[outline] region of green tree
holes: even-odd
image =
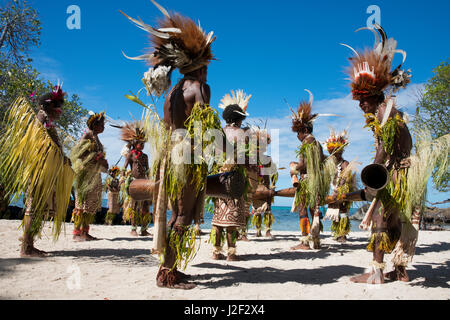
[[[4,117],[8,109],[18,96],[28,97],[32,101],[41,95],[52,90],[53,86],[50,82],[41,78],[38,71],[31,66],[32,60],[29,56],[30,47],[36,47],[40,45],[40,37],[41,25],[38,12],[34,9],[24,0],[10,0],[6,1],[0,0],[0,115],[0,136],[4,131]],[[84,122],[83,118],[89,113],[83,108],[78,96],[74,94],[66,97],[62,115],[56,124],[60,131],[62,141],[69,135],[76,140],[81,133]],[[2,194],[1,181],[2,177],[0,171],[0,211],[9,203],[9,199],[5,199]],[[38,108],[36,103],[31,103],[36,112]]]
[[[0,131],[2,131],[2,120],[9,107],[18,96],[22,95],[26,97],[30,97],[30,100],[52,90],[53,86],[49,81],[41,80],[37,71],[29,65],[26,65],[21,68],[11,65],[4,61],[0,61],[0,77],[4,78],[0,80]],[[88,112],[82,105],[79,98],[75,93],[70,96],[66,96],[66,101],[63,107],[62,117],[56,123],[59,128],[66,134],[77,138],[81,133],[84,123],[83,119],[87,116]],[[33,107],[37,112],[38,105],[33,102]]]
[[[433,138],[438,138],[447,134],[450,132],[450,115],[449,111],[450,99],[450,71],[449,58],[433,70],[434,76],[428,80],[424,87],[424,89],[418,92],[419,99],[417,104],[416,113],[413,123],[413,127],[415,131],[426,128],[430,131]],[[433,177],[434,184],[437,190],[442,191],[447,191],[449,187],[450,174],[447,167],[447,171],[442,178],[438,180]]]
[[[38,11],[34,9],[24,0],[8,0],[7,5],[0,7],[0,127],[0,133],[2,130],[2,121],[8,108],[18,96],[22,95],[28,97],[32,95],[36,97],[52,90],[52,84],[40,78],[39,72],[31,66],[31,60],[28,54],[31,47],[40,45],[40,40],[41,24]],[[57,122],[57,126],[66,134],[76,137],[81,133],[83,122],[82,118],[87,115],[87,110],[83,108],[78,95],[74,95],[66,97],[66,102],[63,107],[63,113],[61,119]],[[33,106],[37,111],[37,105]]]
[[[31,62],[28,56],[29,49],[33,46],[39,46],[40,42],[39,38],[41,30],[41,23],[39,19],[39,13],[34,9],[24,0],[9,0],[6,4],[0,8],[0,49],[3,59],[7,59],[17,66],[21,66],[28,62]]]

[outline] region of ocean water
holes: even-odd
[[[283,206],[272,206],[272,213],[274,214],[275,220],[273,225],[272,230],[277,231],[300,231],[300,226],[298,213],[291,212],[291,207]],[[205,210],[204,219],[205,223],[201,225],[201,229],[211,229],[212,214]],[[331,231],[331,221],[322,219],[323,231],[327,232]],[[362,231],[358,228],[360,221],[351,220],[351,231],[356,232]],[[350,216],[357,212],[358,208],[350,208]],[[321,208],[322,216],[325,216],[326,208]],[[167,216],[167,221],[169,220],[172,212],[168,211]],[[105,199],[102,206],[107,207],[107,201]],[[249,228],[251,231],[250,224],[251,222],[249,222]]]
[[[272,213],[274,214],[275,220],[272,229],[275,231],[300,231],[299,218],[298,213],[290,212],[290,207],[280,206],[272,206]],[[211,225],[212,215],[205,210],[204,219],[205,223],[201,225],[201,229],[211,229]],[[329,232],[331,225],[331,221],[322,219],[323,229],[325,232]],[[358,229],[359,221],[351,220],[351,231],[357,232],[362,230]],[[350,208],[350,216],[354,214],[359,208]],[[17,203],[11,205],[23,207],[23,203],[20,199]],[[107,206],[107,200],[103,198],[102,206],[106,208]],[[321,208],[322,216],[324,216],[327,208]],[[168,211],[167,216],[167,221],[169,220],[172,212]]]
[[[274,214],[275,220],[272,229],[275,231],[300,231],[299,217],[297,212],[291,212],[291,207],[279,206],[272,206],[272,213]],[[212,214],[205,213],[204,217],[205,223],[201,227],[205,229],[210,229],[211,227]],[[329,232],[331,227],[331,221],[322,219],[323,231]],[[351,231],[362,231],[358,228],[359,224],[359,221],[351,220]],[[355,208],[350,209],[350,216],[354,214],[359,209]],[[322,208],[322,216],[325,216],[326,208]]]

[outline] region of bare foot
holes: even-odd
[[[340,238],[339,236],[336,240],[336,241],[341,243],[345,243],[347,240],[345,236],[341,236]]]
[[[182,280],[185,280],[190,278],[193,276],[184,273],[180,271],[176,270],[174,271],[176,272],[178,277]]]
[[[311,249],[309,245],[303,244],[301,244],[303,243],[299,244],[295,246],[290,248],[292,250],[311,250]]]
[[[189,290],[195,288],[196,284],[184,281],[188,276],[183,273],[176,270],[170,271],[166,268],[159,270],[157,276],[156,282],[157,286],[162,288],[177,289]]]
[[[86,241],[95,241],[99,239],[97,238],[96,238],[88,234],[82,234],[81,237],[82,238]]]
[[[313,242],[312,248],[316,250],[321,249],[320,240],[319,238],[315,238],[314,240],[314,237],[312,242]]]
[[[226,259],[225,255],[224,255],[221,253],[213,253],[212,259],[215,260],[224,260]]]
[[[20,253],[20,256],[23,257],[44,257],[48,256],[48,253],[44,251],[38,250],[32,246],[24,250],[22,249]]]
[[[129,233],[133,236],[138,237],[138,234],[136,230],[133,230]]]
[[[241,238],[237,240],[243,241],[247,241],[248,243],[249,240],[246,235],[244,235],[240,237]]]
[[[367,273],[357,276],[350,278],[350,282],[351,281],[355,283],[377,284],[383,284],[384,282],[383,274],[381,273],[378,275],[372,272],[371,273]]]
[[[241,261],[242,259],[237,256],[238,255],[232,254],[227,256],[227,261]]]
[[[270,231],[267,231],[265,235],[266,237],[273,238],[273,236]]]
[[[409,282],[409,280],[410,280],[405,267],[399,267],[398,272],[398,280],[404,282]]]
[[[80,236],[82,235],[73,235],[73,240],[76,242],[82,242],[86,240]]]
[[[406,271],[405,267],[395,267],[395,269],[390,272],[384,274],[384,278],[387,280],[394,281],[398,281],[409,282],[409,277]]]
[[[384,274],[385,281],[386,280],[395,281],[398,280],[397,275],[397,274],[396,270],[393,270],[389,272]]]
[[[146,231],[148,230],[143,230],[145,231],[141,231],[139,235],[140,236],[150,236],[152,235],[148,232]]]
[[[193,283],[183,282],[178,283],[171,285],[164,285],[161,281],[157,280],[157,286],[162,288],[175,289],[190,290],[196,287],[197,285]]]

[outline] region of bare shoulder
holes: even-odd
[[[343,161],[341,166],[343,170],[347,168],[349,166],[349,162],[346,160]]]
[[[185,95],[194,97],[194,102],[198,102],[199,101],[205,103],[209,103],[211,91],[210,86],[206,83],[196,80],[190,80],[185,82],[188,84],[186,86],[186,83],[184,89]]]
[[[188,80],[185,82],[184,89],[197,90],[210,93],[210,87],[207,83],[197,80]]]
[[[127,154],[125,160],[129,162],[132,162],[133,160],[133,154],[131,152],[127,152],[129,153]]]
[[[43,110],[39,110],[37,114],[37,119],[42,123],[44,123],[47,119],[47,115]]]
[[[378,108],[377,119],[381,122],[383,119],[387,110],[387,103],[385,102],[386,103],[382,103]],[[391,108],[390,112],[389,117],[393,117],[397,115],[397,114],[401,116],[402,118],[403,114],[403,113],[396,108],[395,105]]]
[[[377,115],[376,113],[378,121],[381,122],[383,120],[385,112],[386,112],[386,103],[381,103],[383,104],[380,104],[377,110]]]
[[[93,140],[93,136],[91,135],[89,131],[85,132],[82,136],[81,139],[89,140]]]
[[[314,136],[312,135],[309,136],[305,138],[305,142],[309,144],[312,143],[316,142],[316,140]]]

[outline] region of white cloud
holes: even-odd
[[[106,154],[106,157],[110,166],[114,166],[119,160],[121,156],[120,152],[125,144],[120,138],[120,129],[114,128],[107,123],[105,127],[105,131],[99,135],[99,139],[104,146]],[[120,166],[123,164],[124,160],[122,159],[119,164]]]
[[[41,53],[36,53],[38,54],[33,55],[33,65],[40,74],[40,76],[42,79],[51,81],[53,84],[57,84],[58,81],[63,82],[64,78],[62,70],[62,64],[58,61],[49,56]]]

